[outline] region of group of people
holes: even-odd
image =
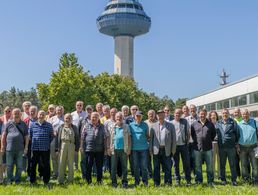
[[[181,185],[180,159],[182,162],[186,186],[192,185],[192,175],[197,185],[203,183],[202,165],[206,165],[207,179],[208,185],[213,185],[215,172],[223,185],[227,184],[226,177],[226,163],[228,158],[231,175],[231,182],[233,186],[237,186],[237,177],[242,177],[243,181],[258,185],[258,162],[255,151],[258,146],[258,122],[251,118],[248,110],[235,109],[231,116],[228,109],[223,109],[220,120],[215,110],[209,113],[204,109],[197,110],[195,105],[186,106],[175,109],[173,116],[169,107],[159,110],[149,110],[144,121],[144,115],[135,104],[129,108],[126,104],[120,110],[98,103],[95,111],[92,105],[87,105],[84,111],[84,105],[82,101],[77,101],[74,112],[65,114],[62,106],[49,105],[47,113],[28,102],[23,102],[22,109],[6,107],[4,111],[4,115],[0,117],[1,141],[0,164],[0,183],[3,183],[5,175],[7,184],[20,183],[22,171],[27,172],[27,180],[33,184],[37,182],[37,172],[44,183],[48,184],[51,177],[58,180],[59,184],[64,184],[66,176],[69,183],[74,181],[74,171],[80,168],[83,178],[88,184],[92,184],[92,175],[96,174],[98,184],[102,183],[103,171],[109,171],[112,186],[117,187],[117,176],[121,178],[123,188],[128,188],[128,160],[130,165],[130,172],[134,179],[134,186],[139,185],[141,181],[147,187],[149,178],[153,178],[155,186],[159,186],[161,182],[161,173],[164,172],[164,185],[172,185],[172,168],[174,168],[174,174],[176,185]],[[16,168],[14,177],[14,164]]]

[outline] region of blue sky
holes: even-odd
[[[148,92],[153,92],[160,96],[167,95],[174,99],[181,97],[192,97],[218,87],[220,81],[218,75],[223,68],[232,76],[228,79],[232,82],[258,73],[258,0],[252,0],[145,0],[141,0],[145,10],[152,19],[152,27],[150,33],[136,38],[135,43],[135,78],[141,88]],[[57,71],[60,56],[65,52],[75,52],[81,65],[95,75],[105,71],[113,73],[114,48],[113,39],[98,32],[96,25],[96,19],[103,10],[108,0],[47,0],[41,1],[27,0],[0,1],[0,4],[0,91],[7,90],[12,86],[25,90],[35,87],[38,82],[48,82],[52,71]]]

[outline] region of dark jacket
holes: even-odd
[[[237,125],[235,121],[233,119],[229,118],[227,121],[225,131],[223,128],[223,123],[224,125],[223,119],[219,120],[215,126],[217,134],[217,138],[219,147],[223,147],[230,148],[235,147],[238,141]]]
[[[77,152],[79,151],[80,143],[79,133],[77,127],[75,125],[71,124],[72,129],[74,130],[75,146],[75,151]],[[61,149],[62,142],[61,138],[62,132],[64,128],[64,124],[60,126],[58,130],[58,133],[56,141],[56,151],[59,151],[60,153]]]
[[[194,150],[203,151],[208,151],[212,149],[212,140],[213,142],[216,135],[216,131],[214,126],[213,123],[208,120],[207,119],[204,125],[203,126],[199,119],[198,121],[197,119],[191,126],[191,135],[194,142],[193,146],[194,148]]]

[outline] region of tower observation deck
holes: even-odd
[[[105,8],[104,12],[97,18],[97,26],[100,32],[106,35],[114,37],[115,45],[114,69],[114,73],[125,76],[134,77],[134,37],[142,35],[148,33],[150,29],[151,25],[151,18],[146,15],[142,6],[138,0],[110,0]]]

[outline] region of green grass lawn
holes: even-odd
[[[137,188],[133,188],[134,180],[130,175],[128,176],[129,180],[129,189],[122,189],[121,185],[121,181],[119,178],[118,181],[119,185],[117,189],[112,188],[108,173],[105,174],[104,177],[103,185],[94,184],[97,179],[93,177],[93,185],[88,185],[82,180],[80,176],[80,172],[75,172],[75,180],[74,184],[70,184],[59,186],[56,181],[51,180],[51,184],[50,187],[45,187],[40,180],[37,185],[32,186],[27,182],[25,180],[25,174],[23,177],[23,181],[18,185],[13,184],[8,186],[4,185],[0,185],[0,194],[32,194],[37,195],[44,194],[53,194],[57,195],[70,194],[68,195],[77,194],[87,194],[91,195],[96,194],[142,194],[183,194],[216,194],[254,194],[258,195],[258,187],[255,187],[239,182],[239,186],[233,187],[230,183],[226,186],[222,186],[218,180],[215,180],[215,184],[213,188],[206,185],[206,173],[204,173],[204,184],[199,186],[193,185],[187,188],[183,179],[182,184],[180,187],[173,186],[169,187],[161,185],[160,187],[155,188],[152,179],[149,180],[150,187],[145,187],[141,185]],[[172,183],[175,183],[174,179]],[[230,178],[227,179],[230,181]]]

